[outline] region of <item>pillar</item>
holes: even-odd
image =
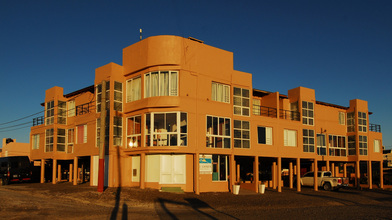
[[[239,182],[240,182],[240,164],[237,164],[236,167],[236,181]]]
[[[314,190],[317,191],[318,191],[318,166],[317,159],[314,159]]]
[[[145,153],[141,153],[140,162],[141,163],[140,166],[140,189],[144,189],[145,187]]]
[[[335,163],[331,163],[331,172],[333,177],[335,177]]]
[[[69,165],[69,182],[72,182],[73,180],[73,165],[71,162]],[[90,173],[92,173],[91,171]]]
[[[73,179],[73,185],[77,185],[78,183],[78,175],[79,177],[78,172],[78,157],[74,157],[73,173],[74,178]]]
[[[277,181],[276,169],[277,165],[276,167],[276,162],[273,162],[272,169],[271,167],[272,171],[272,188],[275,189],[276,189],[277,185],[276,181]]]
[[[360,160],[356,161],[355,167],[356,169],[355,168],[356,172],[356,187],[359,188],[360,188],[360,161],[358,161]]]
[[[289,186],[291,190],[293,187],[293,163],[291,162],[289,162]]]
[[[199,177],[199,171],[200,173],[199,168],[200,164],[199,163],[199,153],[195,153],[194,156],[194,192],[196,195],[200,195],[199,182],[200,184]]]
[[[281,157],[278,157],[278,161],[277,165],[278,163],[277,170],[278,188],[278,192],[281,192],[282,190],[282,178],[281,169],[282,171],[281,166]]]
[[[62,165],[58,164],[57,173],[58,178],[58,182],[59,182],[62,180],[62,176],[61,173],[62,175],[61,170],[61,166]]]
[[[297,187],[297,191],[299,192],[301,191],[300,176],[300,168],[301,170],[300,162],[300,158],[297,158],[296,161],[296,173],[297,177],[296,181]]]
[[[236,168],[236,164],[235,160],[234,155],[230,155],[230,169],[229,167],[230,171],[229,186],[231,192],[233,192],[233,189],[232,188],[236,181],[237,181],[236,178],[236,171],[235,173]]]
[[[45,181],[45,160],[43,159],[41,159],[41,170],[40,183],[44,183]]]
[[[57,178],[56,179],[57,175],[57,159],[53,159],[53,164],[52,168],[53,166],[52,179],[52,184],[56,184]]]
[[[380,161],[380,188],[383,189],[384,189],[383,178],[384,180],[383,175],[384,177],[383,172],[383,161]]]
[[[330,171],[330,164],[328,160],[326,162],[326,170],[329,171]]]
[[[254,157],[253,170],[253,174],[254,186],[255,192],[258,192],[259,178],[259,167],[258,156],[256,156]]]
[[[347,165],[345,162],[343,165],[343,177],[345,177],[346,179],[347,175]]]
[[[371,186],[373,185],[372,180],[372,162],[370,159],[368,162],[368,179],[369,189],[370,189],[374,188]]]

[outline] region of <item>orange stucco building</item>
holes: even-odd
[[[382,188],[382,136],[379,125],[370,124],[367,102],[359,99],[351,100],[348,107],[340,106],[316,100],[314,89],[300,87],[289,90],[287,95],[252,88],[252,74],[233,70],[233,53],[209,46],[196,39],[173,36],[155,36],[140,41],[123,49],[123,65],[110,63],[96,69],[94,85],[69,94],[63,94],[63,89],[57,86],[47,90],[44,102],[45,116],[35,119],[31,132],[31,159],[41,164],[41,182],[50,180],[54,183],[66,179],[76,184],[81,181],[90,181],[91,185],[98,185],[99,145],[105,144],[105,185],[110,187],[123,186],[146,188],[178,187],[187,192],[231,191],[233,183],[240,183],[242,187],[257,191],[259,182],[264,182],[281,192],[283,185],[300,190],[299,181],[294,182],[295,176],[310,170],[330,170],[336,175],[350,177],[351,183],[357,186],[365,181],[369,188],[378,183]]]
[[[2,150],[0,153],[0,157],[17,156],[30,156],[30,144],[28,143],[24,143],[16,142],[16,139],[7,138],[3,138],[2,143]]]

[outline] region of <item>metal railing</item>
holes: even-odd
[[[279,112],[280,110],[280,118],[283,119],[296,121],[300,121],[300,113],[297,111],[293,111],[280,109]]]
[[[263,116],[272,117],[276,118],[277,116],[277,109],[275,108],[263,106],[255,105],[253,105],[253,114],[256,115]]]
[[[377,124],[369,124],[369,130],[375,132],[381,132],[381,126]]]
[[[45,118],[44,116],[40,116],[42,117],[33,118],[33,126],[37,126],[43,124],[44,124]]]
[[[90,112],[90,108],[92,104],[91,101],[90,103],[86,103],[81,105],[76,106],[76,116],[86,114]]]

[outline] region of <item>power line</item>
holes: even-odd
[[[8,124],[22,120],[33,116],[39,114],[46,111],[44,111],[44,110],[24,117],[18,119],[3,123],[0,123],[0,125],[3,125]]]

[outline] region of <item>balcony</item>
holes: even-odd
[[[375,132],[380,132],[381,134],[381,126],[377,124],[369,124],[369,130]]]
[[[267,107],[265,106],[253,105],[253,114],[256,115],[270,117],[277,118],[277,109],[275,108]]]
[[[33,118],[33,126],[36,126],[44,124],[44,118],[45,120],[44,116],[40,116],[42,117]]]
[[[296,121],[300,121],[300,113],[297,111],[293,111],[280,109],[280,119],[283,119]]]
[[[92,107],[93,103],[94,102],[88,102],[90,103],[86,103],[81,105],[76,106],[76,116],[86,114],[90,112],[90,108]]]

